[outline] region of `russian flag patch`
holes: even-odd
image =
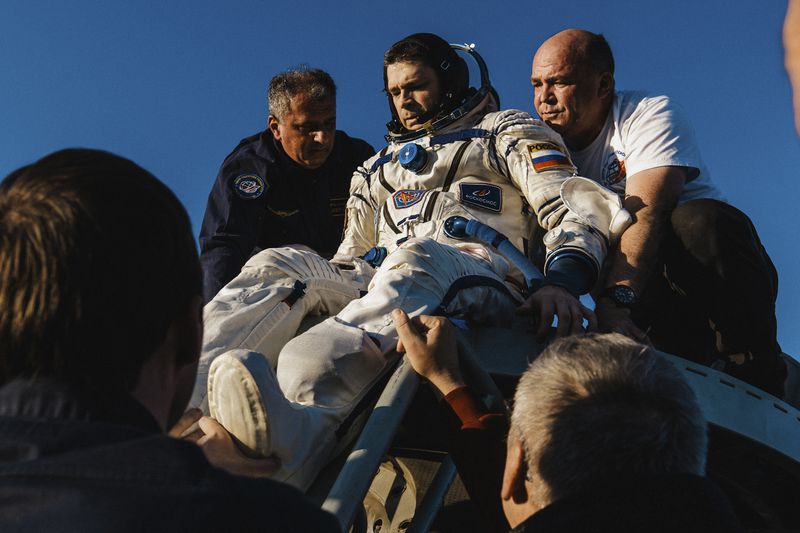
[[[563,152],[559,146],[551,143],[536,143],[528,146],[529,151],[534,170],[538,173],[546,171],[560,169],[573,170],[574,166],[568,156]]]

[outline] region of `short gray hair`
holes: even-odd
[[[282,72],[271,79],[268,90],[268,102],[269,114],[280,120],[284,115],[290,111],[291,98],[303,93],[318,103],[336,99],[336,87],[334,81],[328,73],[320,69],[310,68],[305,64],[298,67]]]
[[[623,476],[677,473],[704,474],[707,445],[707,429],[705,420],[691,388],[675,366],[649,348],[618,334],[590,334],[562,339],[550,344],[522,376],[516,392],[511,422],[511,436],[523,442],[529,474],[542,504],[548,504],[567,495],[594,488],[601,483]]]

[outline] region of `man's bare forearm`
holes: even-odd
[[[650,206],[636,211],[634,223],[623,233],[618,247],[611,256],[611,262],[605,280],[604,288],[620,284],[630,286],[638,295],[643,290],[657,263],[659,245],[663,237],[670,210],[662,206]]]
[[[619,284],[627,285],[640,294],[658,263],[659,247],[666,233],[670,215],[676,204],[685,180],[686,169],[682,167],[659,167],[638,173],[629,179],[624,206],[634,216],[634,223],[622,234],[618,247],[610,257],[611,262],[605,278],[604,288]]]

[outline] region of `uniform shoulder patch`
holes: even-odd
[[[392,195],[394,206],[398,209],[408,208],[420,202],[423,198],[427,190],[399,190]]]
[[[471,205],[492,211],[498,213],[502,211],[502,190],[498,185],[483,183],[459,183],[460,198],[462,203]]]
[[[268,184],[259,176],[255,174],[241,174],[232,180],[232,186],[237,195],[244,199],[258,199],[268,188]]]
[[[529,152],[534,170],[538,173],[541,172],[560,169],[563,170],[573,170],[573,164],[563,148],[554,143],[546,142],[528,144]]]

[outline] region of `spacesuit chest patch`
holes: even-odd
[[[502,189],[497,185],[482,183],[459,183],[460,195],[461,202],[465,204],[471,205],[499,213],[502,209]]]
[[[544,142],[540,143],[529,144],[528,148],[534,169],[537,173],[547,171],[560,169],[573,170],[573,165],[569,158],[558,145],[551,143]]]
[[[420,202],[423,198],[427,190],[399,190],[392,195],[394,206],[398,209],[408,208]]]
[[[245,199],[255,199],[260,197],[266,190],[268,186],[262,178],[255,174],[241,174],[234,179],[232,183],[233,188],[237,195]]]

